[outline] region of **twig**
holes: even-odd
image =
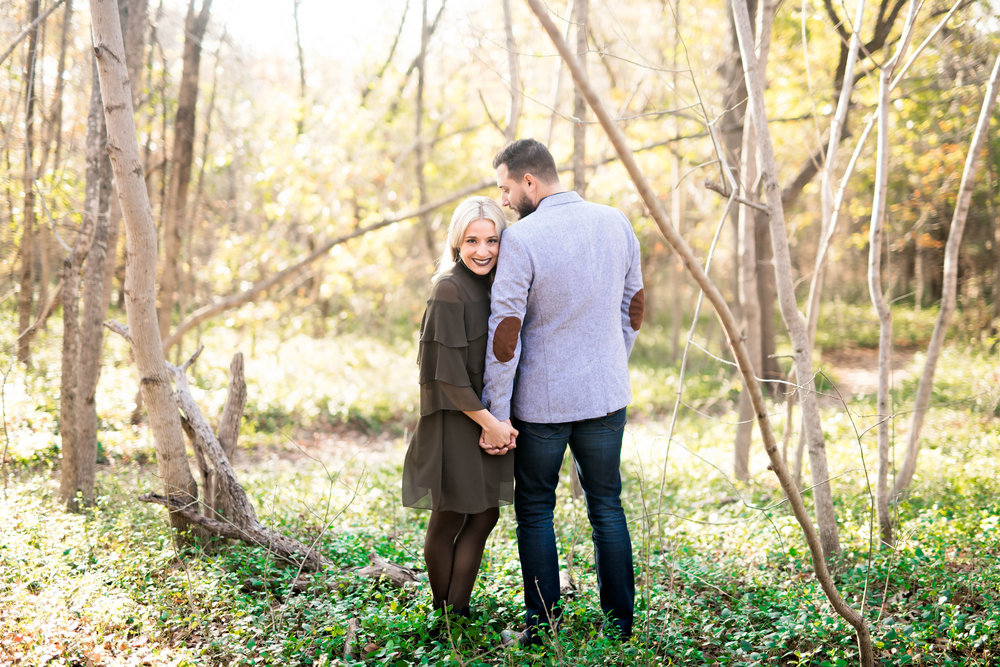
[[[760,203],[752,201],[737,195],[735,196],[722,185],[716,182],[709,180],[705,180],[703,184],[706,189],[713,191],[727,198],[732,197],[736,202],[762,212],[769,213],[767,206]]]
[[[63,3],[65,0],[56,0],[56,2],[30,24],[24,28],[20,34],[15,37],[8,48],[0,57],[0,63],[4,62],[17,47],[20,42],[33,30]]]
[[[124,338],[130,345],[134,345],[128,326],[113,320],[108,321],[104,322],[104,326],[113,332],[118,334]]]
[[[344,647],[344,658],[348,660],[353,658],[355,651],[355,643],[357,639],[357,634],[360,628],[360,623],[357,617],[352,617],[348,622],[345,634]]]

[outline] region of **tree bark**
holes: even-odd
[[[36,329],[31,327],[34,298],[35,230],[37,225],[34,196],[34,168],[33,164],[34,140],[35,81],[39,23],[39,0],[29,0],[29,20],[34,27],[29,34],[29,42],[25,78],[26,83],[25,108],[24,168],[23,185],[24,196],[23,205],[24,226],[20,251],[21,257],[20,287],[18,297],[19,336],[17,343],[17,358],[22,364],[31,365],[31,342]]]
[[[305,117],[308,109],[305,64],[305,60],[301,37],[299,11],[302,0],[293,0],[293,14],[295,33],[295,40],[299,78],[299,101],[300,107],[296,121],[296,132],[297,136],[302,136],[305,128]]]
[[[813,494],[818,526],[824,553],[828,557],[838,554],[841,550],[826,457],[825,446],[814,385],[811,354],[812,350],[805,323],[796,303],[792,275],[792,266],[776,165],[764,104],[762,77],[757,64],[749,20],[745,5],[733,3],[750,103],[751,115],[757,136],[759,167],[761,171],[761,181],[770,215],[770,227],[780,310],[792,343],[796,376],[798,380],[804,434],[807,439],[813,482]]]
[[[968,152],[945,250],[942,296],[940,308],[928,347],[926,359],[914,401],[905,457],[893,487],[893,496],[906,491],[913,479],[920,447],[920,435],[925,415],[928,408],[934,376],[950,318],[956,307],[957,278],[960,247],[968,214],[980,157],[989,133],[989,124],[997,101],[998,89],[1000,85],[1000,58],[996,59],[990,76],[979,118]]]
[[[64,331],[60,405],[61,413],[62,459],[60,489],[61,499],[72,511],[93,503],[95,490],[98,432],[96,392],[103,355],[103,323],[110,303],[111,285],[118,234],[116,225],[121,221],[111,219],[112,173],[107,151],[107,136],[97,70],[94,62],[91,103],[88,119],[87,159],[84,217],[75,247],[64,261],[61,285]],[[130,4],[138,4],[137,0],[120,4],[120,15],[124,26]],[[130,63],[139,56],[129,52],[126,56]],[[141,49],[141,42],[132,42],[133,50]],[[83,267],[82,292],[80,280],[82,263]],[[130,24],[130,29],[142,30]],[[112,252],[108,262],[109,248]]]
[[[88,492],[81,477],[85,457],[80,450],[81,431],[79,386],[81,354],[81,337],[79,317],[79,302],[82,266],[94,240],[100,206],[100,162],[107,159],[103,112],[96,63],[92,63],[92,88],[87,125],[87,150],[85,193],[82,221],[74,246],[63,262],[61,289],[61,301],[63,308],[63,334],[60,400],[60,431],[62,454],[59,498],[72,510],[78,509],[80,501],[87,505],[92,496],[92,482]]]
[[[107,153],[107,135],[104,120],[102,115],[99,120],[99,146],[97,170],[97,199],[93,202],[95,221],[94,234],[84,265],[79,347],[79,356],[76,369],[77,379],[77,446],[78,450],[77,477],[78,488],[85,503],[92,504],[95,491],[98,433],[96,394],[103,354],[103,323],[108,311],[110,300],[110,285],[107,279],[107,265],[108,250],[112,241],[117,242],[117,231],[111,231],[111,213],[112,179],[111,166]],[[94,83],[95,89],[98,84],[95,71]]]
[[[572,161],[574,189],[581,197],[585,197],[587,185],[586,162],[586,130],[585,119],[587,107],[586,102],[579,90],[574,87],[573,120],[573,157]],[[587,36],[588,24],[589,0],[574,0],[573,16],[576,41],[576,56],[582,72],[586,75],[587,65],[588,40]]]
[[[187,200],[192,171],[200,65],[203,41],[210,15],[212,0],[202,0],[201,9],[196,13],[194,0],[189,0],[186,18],[182,76],[178,97],[169,182],[163,226],[164,250],[157,314],[159,322],[160,337],[165,338],[169,334],[174,309],[179,298],[178,293],[181,286],[182,267],[181,244],[187,224]]]
[[[869,290],[880,325],[878,364],[877,412],[878,464],[876,491],[876,506],[881,544],[887,547],[893,544],[892,520],[889,512],[890,422],[893,418],[890,379],[892,343],[892,316],[888,300],[883,292],[881,271],[884,225],[887,195],[890,148],[889,142],[890,98],[893,77],[910,43],[918,7],[918,3],[911,3],[905,26],[894,54],[883,66],[880,73],[879,96],[876,120],[878,125],[875,180],[870,229],[869,266],[868,274]]]
[[[426,144],[423,125],[426,58],[431,31],[428,21],[428,0],[422,0],[420,52],[416,60],[417,80],[415,106],[415,152],[416,160],[415,167],[418,195],[418,203],[422,206],[426,201],[426,180],[425,176],[426,158]],[[438,254],[437,250],[438,246],[432,226],[432,220],[428,214],[420,215],[420,221],[427,249],[431,258],[436,258]]]
[[[761,325],[758,282],[761,276],[758,270],[757,227],[759,216],[755,210],[742,206],[734,210],[736,237],[735,285],[748,355],[756,376],[762,377]],[[729,96],[735,105],[726,109],[729,116],[725,135],[728,139],[727,152],[738,156],[740,190],[744,197],[756,197],[757,170],[755,134],[752,127],[748,128],[745,123],[746,86],[735,25],[731,23],[731,44],[734,54],[726,69]],[[733,454],[733,474],[738,480],[745,481],[750,479],[749,461],[753,430],[753,408],[748,388],[744,387],[739,396],[737,408],[738,421],[735,434]],[[747,2],[750,19],[758,15],[757,2]],[[766,54],[769,44],[760,44],[759,51]],[[766,12],[766,8],[761,8],[760,16]]]
[[[671,224],[661,201],[645,178],[626,142],[625,138],[577,65],[570,49],[539,0],[526,1],[556,47],[615,148],[661,232],[681,257],[685,265],[714,307],[723,327],[745,383],[749,387],[765,449],[795,517],[801,527],[812,557],[817,579],[836,612],[852,625],[856,633],[863,667],[870,667],[873,663],[873,649],[870,634],[862,616],[848,605],[840,595],[827,567],[821,542],[809,517],[801,497],[782,459],[771,427],[765,402],[742,341],[738,325],[722,295],[698,263],[690,249]],[[744,8],[739,18],[742,47],[749,32],[749,21]],[[748,88],[752,89],[757,76],[754,60],[746,65],[748,73]],[[761,106],[758,118],[764,119],[759,83],[753,96],[755,108]],[[742,48],[745,65],[751,54]],[[773,182],[768,190],[773,196],[775,188]]]
[[[891,366],[892,326],[891,310],[882,288],[881,266],[883,245],[884,213],[887,195],[887,189],[889,113],[889,83],[892,73],[890,66],[881,71],[880,79],[878,113],[878,143],[873,204],[872,209],[869,240],[868,282],[871,299],[879,320],[879,332],[877,414],[878,466],[876,489],[876,509],[882,546],[892,546],[892,525],[889,513],[888,490],[889,450],[889,426],[891,418],[889,370]]]
[[[509,142],[516,138],[523,103],[517,54],[513,33],[511,5],[510,0],[502,0],[503,8],[505,40],[508,57],[508,68],[510,83],[510,104],[508,112],[506,125],[504,132],[505,139]]]
[[[108,134],[109,150],[125,224],[127,253],[125,288],[129,331],[140,379],[140,385],[155,443],[159,478],[163,481],[165,495],[175,507],[183,507],[197,502],[197,484],[192,476],[186,459],[184,437],[162,349],[155,308],[157,239],[140,160],[117,3],[113,0],[90,0],[94,42]],[[190,521],[177,511],[171,511],[171,525],[182,530],[190,525]]]

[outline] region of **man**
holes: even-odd
[[[616,209],[587,202],[561,186],[553,158],[545,146],[529,138],[509,143],[493,160],[502,203],[516,211],[521,221],[504,231],[492,293],[483,403],[501,421],[509,418],[519,433],[515,453],[515,513],[526,610],[526,631],[519,636],[520,643],[539,643],[539,626],[556,627],[559,614],[559,572],[553,518],[560,469],[567,443],[573,453],[593,532],[598,585],[607,635],[627,640],[633,630],[634,576],[630,536],[621,503],[620,457],[627,405],[632,400],[627,361],[642,320],[644,302],[639,244],[627,218]],[[485,440],[480,445],[489,452],[503,445]]]

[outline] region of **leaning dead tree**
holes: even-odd
[[[789,473],[777,444],[770,422],[761,387],[749,358],[738,323],[721,293],[705,272],[686,243],[673,226],[661,201],[647,180],[628,146],[624,135],[609,113],[576,60],[576,56],[539,0],[526,0],[568,67],[576,84],[599,120],[662,234],[678,254],[687,269],[712,304],[721,322],[749,393],[771,467],[778,479],[809,548],[816,577],[832,606],[855,630],[859,649],[861,666],[870,667],[874,660],[873,646],[870,633],[862,615],[848,605],[839,592],[828,569],[823,545],[809,515],[795,481]],[[775,210],[780,221],[780,191],[775,180],[774,156],[764,112],[760,75],[754,53],[748,14],[745,5],[733,3],[752,111],[757,129],[765,193],[773,221]],[[800,320],[800,333],[805,334],[804,322]],[[799,374],[811,379],[811,371]]]
[[[259,524],[242,488],[237,484],[224,449],[191,399],[183,373],[165,363],[157,322],[155,300],[156,233],[140,160],[117,3],[113,0],[90,0],[94,43],[108,136],[108,147],[126,229],[127,260],[125,285],[128,328],[114,327],[129,339],[140,375],[141,389],[155,443],[159,475],[164,484],[164,493],[154,499],[170,509],[171,524],[176,528],[211,527],[217,534],[264,542],[276,553],[295,557],[304,567],[324,565],[323,556],[291,539],[273,533]],[[184,435],[186,430],[200,453],[209,487],[217,497],[224,497],[230,517],[206,516],[199,511],[198,488],[187,462]],[[238,417],[222,420],[227,429],[239,424]],[[238,400],[232,409],[243,409]]]
[[[180,367],[167,364],[174,381],[177,406],[182,414],[182,426],[193,446],[201,473],[203,494],[201,502],[180,502],[164,495],[146,494],[140,496],[139,500],[160,504],[181,515],[213,536],[235,539],[266,548],[275,557],[309,571],[321,570],[331,562],[315,548],[266,527],[259,520],[245,491],[238,481],[229,458],[235,449],[246,400],[246,388],[242,353],[235,354],[230,367],[230,384],[218,434],[214,432],[193,398],[186,377],[186,371],[201,353],[200,349]],[[127,337],[127,331],[115,329]]]

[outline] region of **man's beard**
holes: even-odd
[[[527,198],[523,198],[516,204],[515,209],[518,214],[518,219],[521,219],[532,213],[537,209],[537,205],[533,203]]]

